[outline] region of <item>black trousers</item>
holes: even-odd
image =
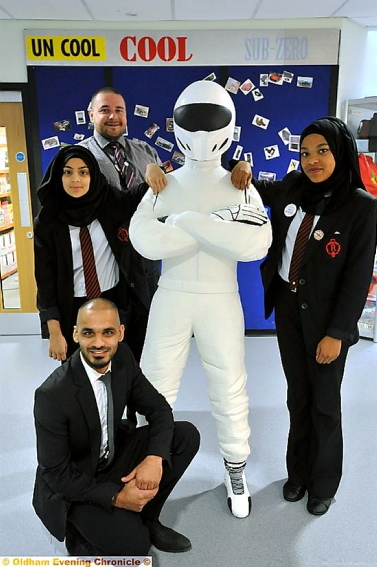
[[[282,364],[287,382],[287,406],[289,411],[290,421],[286,458],[288,477],[293,484],[306,486],[310,495],[330,498],[334,496],[337,490],[342,476],[343,444],[341,414],[341,387],[348,347],[343,344],[339,357],[330,364],[318,364],[315,359],[315,349],[307,346],[313,340],[305,340],[300,315],[300,307],[296,293],[292,293],[281,280],[277,287],[275,308],[277,336]],[[318,342],[323,338],[319,337]]]
[[[162,478],[157,495],[147,504],[140,513],[114,507],[111,514],[102,508],[88,503],[76,503],[72,505],[69,511],[68,519],[87,543],[91,543],[97,555],[116,555],[120,556],[147,555],[150,547],[149,532],[142,522],[148,519],[157,519],[166,500],[199,449],[200,436],[197,430],[190,422],[176,422],[171,453],[172,466],[164,465]],[[108,468],[97,474],[98,482],[112,481],[119,484],[119,489],[123,487],[120,478],[128,474],[145,458],[148,442],[148,425],[126,432],[123,451],[117,450],[113,461]]]

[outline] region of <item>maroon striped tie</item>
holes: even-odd
[[[131,165],[126,161],[125,156],[125,152],[123,146],[118,142],[112,142],[107,146],[109,147],[114,159],[114,164],[117,170],[122,181],[123,186],[128,189],[132,184],[135,176],[134,171]]]
[[[299,271],[307,243],[312,227],[314,219],[314,215],[306,213],[301,223],[296,237],[291,260],[289,273],[289,277],[290,287],[292,291],[296,291],[297,287]]]
[[[85,281],[86,295],[88,299],[93,299],[101,296],[101,291],[97,275],[92,243],[92,242],[88,228],[84,226],[80,228],[80,241],[83,264],[84,278]]]

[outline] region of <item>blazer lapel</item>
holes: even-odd
[[[118,424],[122,418],[127,402],[127,382],[128,370],[125,364],[119,364],[119,362],[116,354],[112,361],[111,372],[111,383],[113,396],[114,410],[114,425]]]
[[[302,264],[304,264],[309,260],[313,253],[317,250],[318,246],[323,245],[323,241],[326,239],[341,215],[345,212],[342,210],[333,214],[325,215],[321,216],[316,224],[306,247],[305,252],[303,258]]]

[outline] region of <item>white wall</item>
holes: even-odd
[[[350,22],[345,19],[341,33],[339,68],[338,98],[337,107],[337,115],[343,119],[345,119],[347,113],[346,104],[348,99],[361,98],[370,94],[365,87],[366,71],[368,67],[367,52],[368,34],[365,29]]]
[[[337,115],[344,118],[344,104],[347,99],[373,95],[377,95],[376,81],[377,57],[377,32],[368,34],[367,30],[342,18],[314,19],[304,20],[261,20],[250,22],[239,21],[227,22],[141,22],[135,23],[91,22],[31,20],[0,20],[0,82],[21,83],[27,83],[27,75],[23,33],[23,29],[78,30],[112,30],[121,29],[125,31],[135,30],[162,29],[166,30],[191,29],[300,29],[308,28],[315,29],[333,28],[341,30],[339,83],[338,94]]]
[[[363,92],[362,96],[377,96],[377,30],[368,32],[367,40],[367,48],[366,52],[365,63],[363,87]]]

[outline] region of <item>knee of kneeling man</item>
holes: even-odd
[[[200,434],[198,430],[195,425],[190,422],[186,421],[178,421],[174,423],[174,439],[173,443],[185,443],[195,448],[196,446],[196,452],[199,448],[200,442]]]

